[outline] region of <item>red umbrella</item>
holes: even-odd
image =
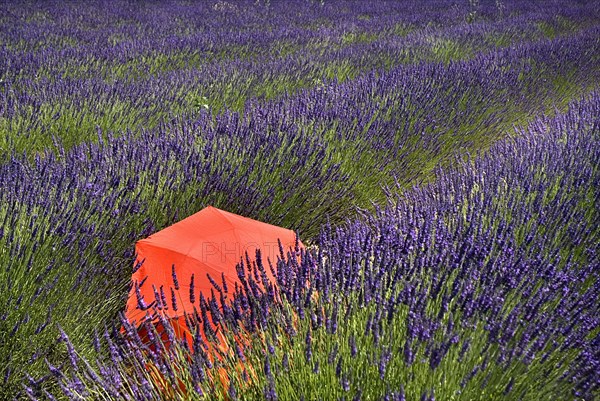
[[[211,276],[218,286],[223,286],[223,280],[231,289],[238,278],[235,265],[247,254],[252,261],[259,248],[267,275],[274,284],[274,278],[268,266],[267,259],[275,264],[279,252],[279,240],[285,251],[296,246],[296,236],[294,231],[244,217],[209,206],[197,213],[136,243],[136,265],[142,264],[132,277],[133,286],[128,298],[125,316],[132,323],[141,323],[150,310],[145,310],[144,306],[155,302],[157,294],[168,302],[159,304],[164,317],[182,322],[185,315],[194,312],[194,305],[198,309],[198,296],[201,291],[207,299],[213,287],[207,275]],[[194,287],[190,294],[190,286]],[[171,299],[175,298],[175,306]]]

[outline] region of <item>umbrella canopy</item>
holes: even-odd
[[[156,299],[156,295],[167,300],[160,310],[166,318],[176,319],[192,312],[198,304],[199,293],[203,293],[207,299],[210,295],[211,288],[215,288],[208,278],[208,274],[220,287],[224,282],[232,288],[238,280],[236,266],[247,253],[251,261],[255,258],[256,250],[260,249],[267,276],[274,283],[274,278],[268,266],[267,258],[275,265],[279,252],[279,240],[286,251],[296,245],[296,235],[294,231],[244,217],[209,206],[199,212],[136,243],[136,266],[140,266],[132,276],[133,285],[127,303],[125,316],[131,323],[141,323],[149,311],[142,308],[140,304],[150,305]]]

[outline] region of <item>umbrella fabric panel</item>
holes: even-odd
[[[294,247],[296,242],[296,235],[293,231],[223,211],[213,207],[207,207],[199,212],[138,242],[136,246],[136,264],[141,267],[132,275],[132,286],[126,308],[126,316],[130,321],[139,323],[150,313],[159,312],[171,318],[191,313],[197,305],[200,292],[208,299],[213,286],[209,280],[208,275],[221,286],[223,278],[232,289],[238,280],[236,266],[247,255],[250,261],[254,261],[257,249],[260,249],[262,259],[267,267],[267,260],[275,263],[279,254],[279,240],[286,251]],[[274,284],[275,280],[270,269],[266,267],[267,276]],[[192,276],[194,288],[191,292]]]

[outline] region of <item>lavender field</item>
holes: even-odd
[[[600,1],[450,0],[355,1],[329,0],[84,1],[0,1],[0,400],[461,400],[600,400]],[[210,205],[295,231],[307,248],[282,249],[277,261],[240,262],[236,267],[240,284],[232,288],[215,276],[211,293],[188,292],[197,309],[187,320],[194,338],[183,341],[165,320],[168,347],[153,324],[145,323],[146,337],[123,314],[135,267],[134,243]],[[157,295],[153,307],[176,302]],[[276,272],[277,283],[267,280],[266,270]]]

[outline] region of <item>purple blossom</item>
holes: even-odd
[[[228,289],[227,282],[226,282],[224,273],[221,274],[222,284],[222,288],[224,293],[226,294],[228,293]],[[218,291],[218,288],[217,289]]]
[[[171,304],[174,311],[176,311],[178,310],[176,294],[173,288],[171,288]]]
[[[305,339],[305,356],[307,361],[311,361],[312,357],[312,338],[310,330],[308,330]]]
[[[194,278],[194,274],[192,274],[191,277],[190,285],[189,290],[189,295],[190,303],[194,304],[195,302],[195,295]]]
[[[175,265],[173,263],[172,267],[172,271],[171,276],[172,274],[172,279],[175,290],[179,290],[179,284],[175,269]]]
[[[341,355],[338,359],[335,370],[336,376],[339,378],[341,378],[343,371],[343,359]]]
[[[282,364],[283,368],[286,372],[289,371],[290,368],[289,363],[289,358],[288,353],[285,353],[282,358]]]
[[[340,379],[340,381],[342,388],[345,392],[348,392],[350,389],[350,383],[349,379],[347,375],[343,375]]]
[[[229,396],[231,400],[237,400],[237,392],[233,382],[230,382],[228,390],[228,396]]]
[[[353,357],[354,358],[357,354],[357,349],[355,337],[356,336],[352,335],[349,338],[349,342],[351,357]]]

